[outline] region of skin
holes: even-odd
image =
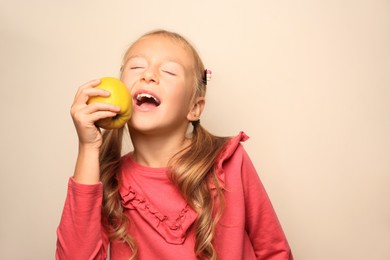
[[[203,97],[192,98],[194,87],[193,65],[194,61],[189,50],[180,44],[169,38],[162,36],[148,36],[137,41],[129,51],[123,69],[121,79],[129,89],[134,101],[137,93],[148,93],[158,97],[161,103],[158,107],[149,106],[139,107],[133,101],[133,113],[128,125],[134,149],[132,156],[134,160],[141,164],[151,167],[165,167],[171,157],[190,142],[185,136],[190,121],[198,119],[203,110],[205,102]],[[94,123],[100,119],[115,116],[119,111],[119,107],[112,105],[100,103],[86,104],[89,97],[96,96],[108,96],[109,92],[95,88],[99,84],[100,80],[93,80],[81,86],[78,90],[71,108],[71,114],[79,139],[79,150],[74,175],[75,182],[86,184],[94,184],[99,182],[99,150],[102,143],[102,135]]]

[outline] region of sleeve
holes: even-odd
[[[71,178],[69,179],[67,195],[60,223],[57,230],[56,260],[82,260],[91,259],[98,260],[106,259],[107,255],[108,239],[107,235],[101,223],[102,194],[103,192],[101,183],[94,185],[85,185],[77,183]]]
[[[245,227],[253,246],[257,259],[268,260],[293,260],[292,253],[284,233],[264,187],[255,169],[253,164],[248,155],[243,148],[242,177],[245,200],[245,217],[246,215]]]

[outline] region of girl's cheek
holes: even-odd
[[[129,84],[135,81],[136,77],[134,75],[130,75],[128,72],[124,72],[123,74],[122,72],[121,78],[122,82],[126,84],[124,85],[130,86],[127,84]]]
[[[130,93],[133,88],[135,84],[136,80],[133,78],[131,78],[127,76],[122,74],[120,78],[120,79],[125,85],[125,86],[129,89]]]

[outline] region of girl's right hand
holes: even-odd
[[[88,105],[87,102],[90,97],[96,96],[109,97],[110,92],[95,87],[100,83],[100,79],[90,81],[79,87],[71,107],[71,114],[77,133],[79,140],[79,144],[85,147],[95,148],[99,149],[102,143],[102,136],[99,128],[95,126],[95,122],[101,119],[115,116],[121,109],[117,106],[105,103],[92,103]]]

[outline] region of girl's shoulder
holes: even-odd
[[[221,186],[225,186],[226,178],[233,179],[240,178],[242,165],[250,161],[249,157],[241,143],[249,139],[249,138],[242,130],[239,134],[229,139],[225,145],[223,149],[219,155],[216,161],[214,171],[219,181]],[[213,186],[211,184],[211,189]]]
[[[249,139],[249,135],[248,137],[242,130],[239,134],[231,138],[230,139],[225,145],[225,146],[219,155],[216,162],[216,169],[219,170],[223,168],[223,164],[234,156],[238,156],[241,157],[239,156],[247,153],[245,151],[241,144],[243,142],[244,142]]]

